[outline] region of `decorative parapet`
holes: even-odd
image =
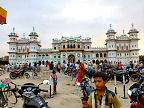
[[[59,51],[84,51],[84,48],[60,48]]]
[[[52,50],[52,48],[42,48],[38,49],[38,52],[51,52]]]
[[[107,48],[105,47],[92,47],[92,49],[91,47],[92,51],[107,51]]]
[[[89,37],[88,37],[84,39],[82,39],[82,36],[74,37],[73,36],[67,37],[61,36],[63,37],[59,40],[58,38],[53,38],[53,43],[67,42],[70,41],[83,42],[91,42],[91,38]]]
[[[130,37],[123,35],[121,36],[116,36],[116,39],[119,40],[129,40],[130,38]]]

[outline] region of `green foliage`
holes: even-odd
[[[140,55],[139,58],[139,60],[140,62],[144,62],[144,55]]]

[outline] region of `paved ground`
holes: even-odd
[[[71,80],[71,77],[65,75],[61,73],[62,74],[57,73],[58,77],[58,78],[57,94],[52,96],[54,97],[52,98],[48,98],[49,95],[49,91],[48,93],[44,93],[40,92],[42,93],[40,94],[44,96],[46,101],[47,101],[50,108],[81,108],[81,102],[80,98],[81,94],[80,87],[74,86],[73,85],[74,81]],[[123,104],[122,108],[129,108],[130,106],[130,102],[129,98],[128,99],[124,99],[120,98],[123,96],[123,84],[122,84],[119,82],[117,82],[117,90],[118,94],[117,95],[122,104]],[[18,78],[12,81],[14,82],[21,85],[25,83],[26,82],[32,82],[36,84],[38,84],[44,80],[45,79],[49,79],[49,75],[48,74],[46,75],[42,75],[44,76],[40,79],[36,79],[30,78],[30,79]],[[14,105],[13,105],[9,103],[7,107],[6,105],[6,108],[12,107],[15,108],[22,108],[23,99],[18,99],[18,103]],[[109,81],[107,84],[107,86],[110,90],[114,91],[114,81]],[[1,76],[0,75],[0,80],[4,78],[8,78],[9,77],[9,73],[7,73]],[[41,88],[49,90],[49,85],[41,85]],[[126,86],[126,91],[133,83],[131,80]],[[127,91],[126,93],[126,97],[128,97],[127,94]]]

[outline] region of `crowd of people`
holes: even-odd
[[[95,87],[96,85],[96,90],[93,92],[91,94],[88,100],[82,100],[83,108],[99,108],[103,107],[107,108],[111,108],[112,104],[114,107],[115,108],[120,108],[121,106],[121,104],[118,99],[114,92],[110,91],[105,85],[107,82],[107,77],[105,73],[103,72],[108,68],[114,68],[118,70],[129,68],[133,69],[136,68],[140,68],[138,69],[144,68],[144,65],[141,61],[141,63],[136,65],[132,62],[129,63],[129,65],[125,66],[120,62],[116,65],[111,65],[111,63],[101,62],[99,64],[88,62],[90,63],[83,63],[78,60],[76,63],[68,63],[62,62],[64,63],[57,62],[59,63],[54,63],[53,61],[49,62],[46,62],[45,65],[40,65],[42,64],[38,63],[35,62],[32,67],[31,63],[27,64],[28,63],[23,64],[19,64],[11,65],[10,64],[6,65],[5,66],[4,68],[8,71],[11,69],[19,69],[24,68],[31,69],[40,67],[45,66],[48,72],[49,71],[51,74],[51,76],[53,80],[53,94],[56,94],[56,87],[58,82],[57,81],[57,77],[56,72],[61,73],[65,72],[67,69],[71,68],[75,68],[76,70],[74,74],[75,78],[74,87],[77,81],[82,83],[82,81],[85,77],[86,71],[86,69],[91,68],[95,70],[96,72],[93,76]]]

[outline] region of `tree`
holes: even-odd
[[[144,55],[140,55],[139,58],[139,60],[140,62],[144,62]]]

